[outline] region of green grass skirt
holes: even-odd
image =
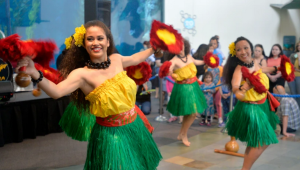
[[[277,135],[275,134],[276,126],[279,122],[279,119],[275,112],[271,111],[268,99],[262,104],[252,104],[239,101],[232,112],[228,113],[228,119],[226,126],[228,133],[228,135],[233,136],[243,142],[246,142],[248,147],[256,147],[278,143]]]
[[[62,129],[67,135],[73,139],[81,141],[87,141],[89,140],[92,129],[95,124],[97,118],[88,111],[82,111],[80,115],[75,105],[71,102],[67,107],[59,123]]]
[[[203,112],[207,107],[207,105],[205,97],[198,84],[198,82],[195,82],[191,84],[180,84],[174,83],[174,86],[167,106],[167,110],[175,116],[181,116],[190,115],[196,113],[203,113]]]
[[[84,169],[87,170],[155,170],[159,163],[162,157],[158,148],[151,135],[140,118],[141,117],[137,116],[136,120],[132,123],[123,126],[115,127],[108,127],[102,126],[96,123],[92,131],[90,140],[89,141],[87,155]]]

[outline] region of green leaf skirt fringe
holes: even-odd
[[[151,135],[140,118],[141,117],[137,116],[136,120],[129,124],[123,126],[115,127],[108,127],[102,126],[96,123],[93,128],[89,142],[86,160],[84,169],[87,170],[155,170],[159,163],[162,157],[158,148]]]
[[[80,141],[87,141],[89,140],[92,129],[96,122],[96,117],[93,115],[88,111],[82,111],[80,116],[77,108],[72,101],[67,107],[59,123],[62,129],[67,135],[73,139]]]
[[[239,101],[232,112],[228,113],[228,120],[226,126],[227,132],[228,130],[228,135],[233,136],[243,142],[246,142],[248,147],[256,147],[273,144],[278,143],[277,135],[275,134],[276,126],[279,122],[279,119],[275,112],[271,111],[268,99],[262,104],[252,104]]]
[[[203,112],[207,107],[207,105],[205,97],[198,84],[198,82],[195,82],[191,84],[180,84],[174,83],[174,86],[167,107],[167,109],[172,115],[177,116],[181,116],[190,115],[196,113],[203,113]]]

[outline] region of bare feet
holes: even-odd
[[[181,134],[179,134],[177,138],[178,140],[183,142],[184,145],[189,147],[190,146],[190,142],[189,142],[187,137]]]

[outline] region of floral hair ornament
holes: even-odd
[[[66,38],[64,44],[66,45],[66,49],[69,49],[71,47],[72,41],[73,39],[71,35],[70,37]]]
[[[231,55],[231,57],[236,56],[235,45],[235,44],[233,41],[229,46],[229,51]]]
[[[73,36],[75,41],[75,45],[79,47],[83,46],[83,43],[84,35],[86,32],[86,30],[84,26],[82,24],[81,27],[79,27],[75,28],[75,34]]]
[[[177,30],[176,30],[171,26],[167,25],[156,20],[155,19],[152,23],[152,27],[150,33],[150,43],[154,50],[155,50],[158,48],[162,49],[160,50],[168,51],[173,54],[179,54],[181,51],[183,47],[183,39],[181,35],[182,34],[179,34]]]

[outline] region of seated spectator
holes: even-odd
[[[138,86],[137,87],[136,101],[136,105],[140,108],[145,115],[149,115],[151,111],[151,94],[150,92],[146,92],[148,91],[148,87],[146,83],[145,84]]]
[[[295,132],[300,126],[300,111],[297,103],[294,98],[286,97],[277,97],[278,101],[280,102],[280,106],[277,109],[277,113],[281,121],[280,125],[281,127],[281,134],[282,134],[287,137],[294,136],[296,135],[292,134],[291,133],[291,132]],[[277,94],[284,95],[288,95],[285,91],[284,87],[280,85],[276,85],[273,90],[274,93]]]
[[[291,54],[290,59],[294,66],[295,72],[295,80],[291,82],[288,82],[288,85],[290,89],[292,95],[295,95],[300,94],[300,41],[296,43],[295,49],[295,53]],[[297,101],[299,108],[300,106],[300,98],[295,98],[295,100]]]

